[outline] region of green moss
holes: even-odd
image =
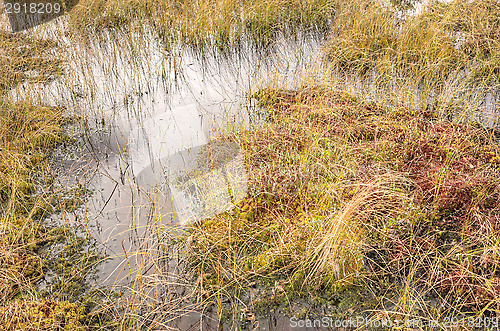
[[[46,70],[48,65],[56,69],[57,63],[36,58],[55,45],[18,36],[6,36],[0,33],[0,45],[5,46],[5,54],[0,55],[0,67],[17,72],[12,76],[0,74],[0,248],[4,253],[0,259],[0,293],[4,300],[0,308],[0,316],[10,324],[3,323],[0,329],[24,329],[28,330],[57,329],[85,329],[82,323],[85,319],[83,311],[87,306],[67,302],[81,299],[86,289],[85,278],[88,274],[88,268],[96,262],[97,256],[89,251],[86,242],[74,234],[75,229],[49,226],[44,222],[44,218],[56,212],[73,211],[80,206],[87,192],[82,186],[55,192],[50,177],[45,173],[52,149],[59,145],[73,143],[64,133],[64,125],[74,120],[63,116],[64,109],[20,102],[9,102],[2,88],[10,88],[27,79],[22,72],[40,70],[40,76],[36,77],[37,81],[53,79],[59,73]],[[38,293],[34,285],[50,272],[55,272],[56,276],[48,284],[48,290]],[[53,249],[59,245],[64,247],[62,252]]]
[[[8,307],[0,307],[0,317],[3,321],[0,330],[87,330],[83,323],[86,317],[84,308],[74,303],[70,303],[66,301],[51,301],[47,300],[33,301],[18,300],[13,302]]]

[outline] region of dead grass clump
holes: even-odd
[[[410,184],[407,180],[391,175],[378,177],[362,186],[352,198],[348,199],[345,206],[331,219],[327,219],[325,228],[320,233],[316,234],[319,242],[312,242],[313,246],[308,252],[306,263],[304,263],[305,281],[312,287],[318,289],[326,285],[349,285],[356,281],[360,274],[363,264],[363,239],[367,230],[365,224],[378,218],[394,218],[403,213],[402,208],[407,197],[403,194],[404,188]]]

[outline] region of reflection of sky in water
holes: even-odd
[[[169,157],[163,168],[166,176],[172,198],[174,203],[176,219],[183,223],[191,220],[207,218],[223,212],[232,208],[234,204],[244,198],[247,193],[247,176],[243,156],[238,145],[231,142],[218,140],[208,144],[185,150]]]
[[[202,128],[201,116],[196,105],[193,104],[175,109],[175,114],[171,112],[161,113],[146,121],[130,133],[128,141],[128,147],[133,173],[139,186],[150,189],[156,186],[164,187],[170,193],[173,200],[176,224],[202,219],[221,213],[229,209],[246,195],[247,189],[243,158],[236,143],[221,145],[221,142],[215,141],[209,142]],[[220,162],[224,163],[216,167],[211,165]]]
[[[175,113],[172,111],[159,114],[144,122],[130,133],[128,139],[128,146],[132,167],[132,171],[138,180],[138,184],[142,186],[143,184],[154,185],[160,179],[161,175],[160,162],[168,158],[169,156],[187,149],[201,145],[206,144],[208,140],[202,128],[201,117],[195,104],[176,108]]]
[[[187,50],[165,51],[155,35],[146,33],[135,40],[110,37],[104,41],[95,40],[87,45],[54,33],[60,41],[67,69],[63,76],[51,84],[35,86],[26,84],[11,92],[13,97],[29,97],[49,104],[66,106],[69,112],[87,118],[84,147],[70,151],[80,157],[57,165],[61,183],[82,183],[93,192],[84,206],[74,217],[66,216],[68,220],[85,225],[86,230],[107,253],[111,258],[99,267],[100,282],[104,284],[123,283],[130,280],[130,272],[154,275],[156,271],[180,268],[174,263],[159,263],[158,259],[165,254],[165,245],[174,235],[173,225],[214,215],[230,208],[247,193],[247,177],[243,157],[238,145],[229,142],[230,158],[218,160],[216,150],[208,164],[206,151],[223,133],[248,128],[250,121],[247,100],[249,93],[270,82],[291,87],[303,81],[301,75],[315,67],[320,41],[314,36],[302,36],[294,40],[280,40],[265,52],[246,45],[237,54],[221,55],[207,54],[203,55]]]

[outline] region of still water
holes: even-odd
[[[65,66],[65,74],[50,84],[23,84],[11,93],[13,98],[30,98],[47,104],[66,107],[68,114],[82,117],[84,126],[74,125],[72,134],[78,143],[55,152],[53,166],[61,186],[82,185],[91,192],[84,205],[75,212],[59,217],[52,221],[78,225],[106,257],[97,267],[96,280],[89,280],[94,287],[107,286],[119,292],[141,292],[144,300],[159,305],[166,304],[181,328],[217,320],[211,313],[193,313],[197,299],[189,297],[189,278],[183,262],[183,245],[172,245],[187,223],[206,218],[231,209],[248,191],[245,161],[239,146],[226,138],[227,134],[259,127],[263,123],[254,115],[255,105],[249,96],[261,87],[272,85],[292,88],[304,82],[315,69],[320,67],[319,55],[324,38],[312,33],[290,38],[279,37],[275,43],[260,48],[249,43],[232,52],[222,53],[217,50],[202,52],[185,47],[167,51],[153,30],[134,35],[109,32],[91,41],[65,35],[63,26],[46,33],[60,42],[59,50]]]

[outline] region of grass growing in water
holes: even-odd
[[[405,96],[420,93],[423,100],[419,107],[433,105],[443,112],[447,112],[453,103],[460,103],[463,107],[475,110],[477,103],[471,101],[477,93],[479,101],[483,100],[486,93],[493,91],[498,87],[500,67],[499,56],[499,24],[500,6],[496,0],[478,1],[455,0],[448,3],[432,0],[420,13],[404,13],[394,7],[381,5],[375,1],[363,0],[357,2],[343,2],[333,22],[331,38],[325,49],[325,56],[331,67],[345,74],[353,74],[369,83],[374,82],[377,88],[387,94],[386,101],[393,102],[407,101]]]
[[[187,1],[181,0],[164,2],[152,0],[138,1],[116,1],[82,0],[72,13],[71,23],[78,28],[92,26],[97,28],[104,27],[112,30],[124,27],[133,29],[142,27],[144,22],[149,22],[164,36],[169,47],[179,42],[199,47],[205,45],[223,48],[239,45],[249,37],[253,40],[260,43],[267,43],[273,40],[278,33],[294,33],[300,30],[309,29],[326,30],[335,9],[336,0],[317,0],[299,1],[295,0],[239,1],[233,0],[213,1]]]

